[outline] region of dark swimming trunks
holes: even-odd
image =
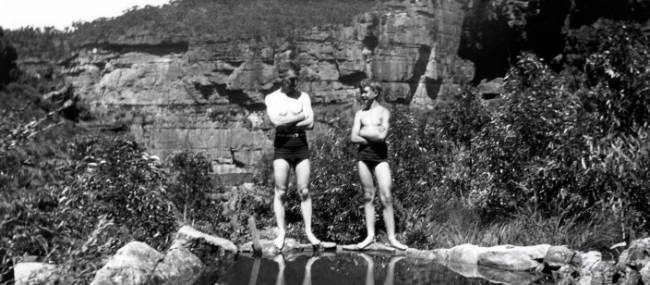
[[[285,159],[290,165],[294,166],[303,160],[309,158],[309,150],[305,131],[299,131],[297,132],[277,132],[275,137],[274,144],[275,150],[274,159]]]
[[[387,154],[388,150],[387,144],[384,142],[378,142],[376,143],[372,143],[363,145],[359,145],[358,154],[358,160],[363,162],[367,164],[371,168],[373,168],[380,163],[387,160],[388,156]]]

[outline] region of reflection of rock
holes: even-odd
[[[465,277],[472,278],[480,278],[488,280],[495,283],[508,284],[531,284],[542,277],[538,274],[534,274],[529,272],[518,272],[498,269],[482,266],[476,264],[458,263],[451,262],[444,264],[446,267],[459,274]]]

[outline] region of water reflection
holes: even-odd
[[[375,285],[375,264],[373,258],[366,254],[362,253],[356,255],[365,261],[365,285]],[[405,256],[392,256],[387,264],[386,273],[383,284],[386,285],[394,285],[394,279],[395,265],[401,260],[405,258]],[[286,285],[285,277],[286,263],[284,255],[279,255],[272,259],[277,265],[278,269],[275,281],[275,285]],[[315,263],[324,256],[312,256],[305,262],[302,285],[312,285],[312,268]],[[258,279],[262,258],[255,258],[252,268],[248,284],[251,285],[258,284]]]
[[[486,280],[467,278],[441,265],[429,261],[410,258],[403,256],[393,256],[385,254],[345,253],[333,254],[324,254],[320,255],[303,254],[297,255],[277,256],[271,259],[240,256],[234,265],[216,283],[214,281],[204,284],[274,284],[278,285],[295,284],[311,285],[328,284],[342,285],[349,284],[364,284],[368,285],[381,284],[387,285],[414,284],[489,284]]]

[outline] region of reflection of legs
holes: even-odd
[[[397,241],[395,233],[394,211],[393,210],[391,190],[392,183],[391,172],[387,162],[380,162],[375,168],[375,175],[377,179],[381,202],[384,205],[383,216],[390,245],[397,249],[403,250],[407,248],[407,246]]]
[[[308,189],[309,182],[310,168],[310,163],[308,159],[305,159],[298,163],[295,168],[297,185],[298,190],[301,201],[301,210],[304,222],[305,228],[305,233],[308,239],[311,244],[318,244],[321,242],[313,234],[311,222],[312,222],[312,201],[311,196]]]
[[[317,256],[312,256],[306,263],[305,267],[305,271],[302,285],[310,285],[312,284],[311,275],[311,271],[312,265],[321,257]]]
[[[373,259],[369,256],[365,254],[361,253],[360,256],[366,261],[367,265],[366,275],[365,282],[366,285],[374,285],[374,264]]]
[[[284,258],[281,254],[277,254],[273,259],[278,265],[278,274],[276,278],[276,285],[285,285],[284,276],[285,267]]]
[[[405,258],[405,256],[392,256],[390,260],[388,265],[386,277],[384,283],[384,285],[390,285],[394,284],[394,278],[395,264],[399,261]]]
[[[358,165],[358,171],[361,183],[364,193],[364,208],[365,218],[367,233],[367,237],[361,242],[356,246],[360,249],[363,249],[373,242],[375,237],[375,211],[373,202],[375,193],[375,188],[374,186],[372,174],[367,164],[359,160]]]
[[[275,184],[273,206],[277,224],[279,229],[278,235],[274,241],[274,245],[279,249],[283,248],[286,231],[285,210],[284,203],[288,183],[288,179],[290,171],[290,165],[285,159],[277,159],[273,161],[274,177]]]
[[[253,265],[253,266],[248,285],[255,285],[257,282],[259,271],[261,263],[261,258],[255,258]]]

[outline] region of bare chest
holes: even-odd
[[[361,111],[360,116],[361,127],[364,127],[377,126],[381,125],[382,119],[382,112],[379,110],[369,110],[365,111]]]
[[[281,103],[281,106],[284,111],[291,113],[300,113],[303,109],[303,105],[301,101],[297,98],[293,98],[286,96],[285,95]]]

